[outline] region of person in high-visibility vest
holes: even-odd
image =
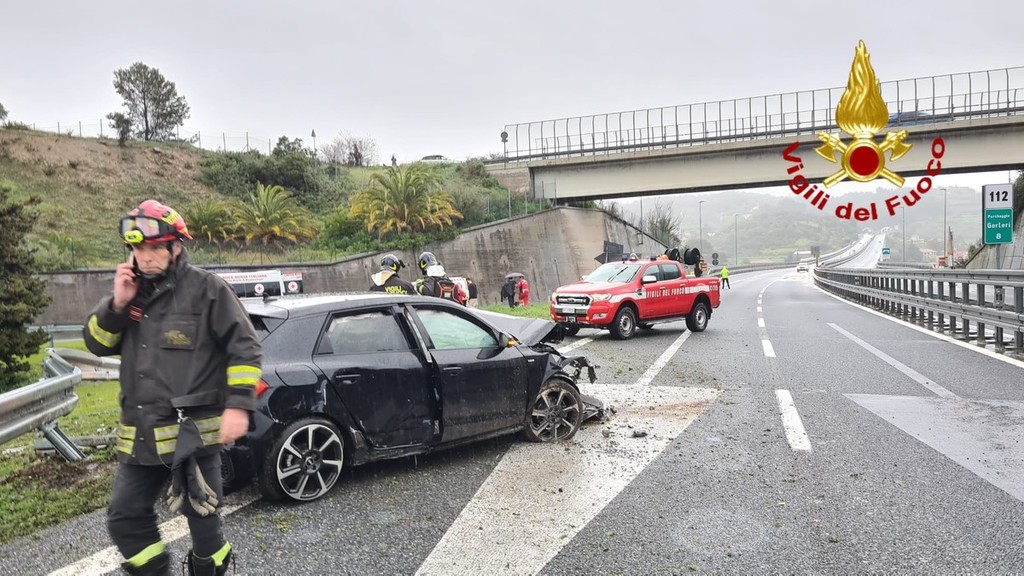
[[[720,274],[723,286],[727,288],[731,289],[729,278],[729,272],[727,267],[723,266],[721,269]]]

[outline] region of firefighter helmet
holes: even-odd
[[[432,252],[423,252],[419,257],[418,264],[421,271],[425,274],[427,270],[430,266],[438,265],[438,261]]]
[[[163,243],[177,240],[192,239],[185,222],[181,215],[173,209],[155,200],[150,199],[144,201],[136,208],[129,212],[127,216],[121,219],[120,233],[125,243],[130,245]]]
[[[396,273],[400,270],[399,269],[405,266],[403,262],[393,254],[386,254],[381,258],[380,265],[380,270],[385,271],[392,271]]]

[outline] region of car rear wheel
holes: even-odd
[[[535,442],[553,442],[571,439],[580,427],[583,416],[583,403],[579,392],[570,384],[554,377],[542,385],[532,403],[525,419],[524,436],[529,440]]]
[[[634,311],[627,306],[623,306],[617,312],[613,322],[610,327],[610,331],[614,338],[622,340],[631,338],[636,333],[636,317]]]
[[[709,319],[710,313],[707,304],[703,302],[696,302],[690,313],[686,318],[686,324],[688,329],[692,332],[701,332],[706,329]]]
[[[337,427],[330,421],[318,416],[299,420],[289,425],[274,443],[263,464],[258,484],[261,494],[270,499],[289,498],[300,501],[315,500],[329,491],[339,479],[344,459],[344,440]]]

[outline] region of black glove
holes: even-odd
[[[206,481],[197,463],[196,455],[204,446],[200,433],[194,421],[190,418],[184,418],[179,421],[179,429],[172,467],[171,484],[167,493],[168,508],[172,513],[180,511],[184,502],[186,489],[190,504],[197,514],[203,517],[215,512],[219,501],[215,492]]]

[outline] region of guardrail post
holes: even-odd
[[[1019,318],[1024,311],[1024,287],[1014,287],[1014,309]],[[1024,332],[1017,330],[1014,334],[1014,348],[1019,351],[1024,347]]]
[[[84,454],[76,445],[59,427],[57,421],[53,421],[42,426],[41,430],[44,436],[65,459],[69,462],[79,461],[85,458]]]

